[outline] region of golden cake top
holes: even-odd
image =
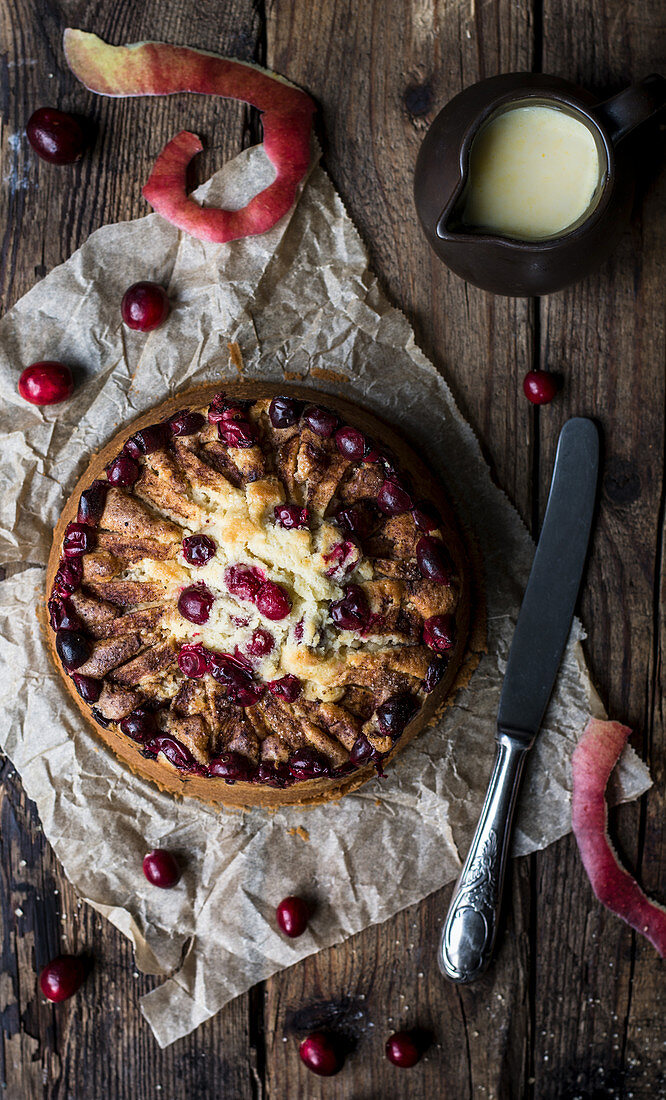
[[[77,518],[64,531],[61,561],[50,593],[49,612],[60,661],[99,724],[115,726],[140,746],[142,754],[186,773],[279,786],[314,777],[336,777],[387,754],[443,675],[451,652],[464,641],[455,635],[461,583],[447,549],[447,529],[390,454],[329,409],[287,396],[240,401],[218,394],[201,408],[180,410],[167,421],[139,429],[106,468],[106,480],[95,480],[81,495]]]

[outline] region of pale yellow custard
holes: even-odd
[[[600,159],[594,135],[588,126],[568,113],[549,106],[521,106],[509,110],[491,120],[474,141],[471,152],[469,182],[463,214],[463,223],[521,239],[532,240],[553,236],[564,231],[581,217],[590,206],[600,180]]]

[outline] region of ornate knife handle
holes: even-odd
[[[492,957],[501,902],[506,862],[515,808],[526,756],[532,740],[518,732],[498,731],[498,745],[494,768],[473,841],[455,888],[443,929],[438,954],[438,965],[445,976],[459,983],[471,982],[483,973]]]

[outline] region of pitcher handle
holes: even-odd
[[[630,86],[609,99],[599,104],[594,108],[594,112],[606,126],[614,146],[630,133],[650,119],[666,106],[666,78],[658,74],[651,74],[638,83]]]

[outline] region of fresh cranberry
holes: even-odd
[[[71,677],[81,698],[87,703],[92,704],[98,701],[102,689],[102,685],[101,681],[92,677],[80,675],[74,673]]]
[[[443,677],[448,665],[448,658],[440,658],[431,662],[427,670],[424,682],[424,688],[426,693],[430,694],[440,682]]]
[[[451,584],[451,564],[442,541],[428,536],[422,536],[419,540],[416,547],[416,556],[419,569],[422,575],[429,580],[437,584]]]
[[[371,505],[365,502],[360,502],[338,512],[335,517],[338,524],[345,530],[362,539],[370,536],[376,524],[376,514]]]
[[[103,513],[108,489],[108,481],[95,480],[90,487],[81,493],[77,517],[77,522],[91,526],[98,525]]]
[[[331,771],[328,763],[321,754],[312,749],[305,748],[297,751],[289,757],[288,765],[290,773],[294,778],[303,780],[327,775]]]
[[[56,956],[43,968],[40,974],[39,982],[42,993],[50,1001],[56,1003],[64,1001],[73,995],[83,983],[89,971],[89,961],[82,956],[65,955]]]
[[[141,429],[126,441],[123,450],[136,460],[143,456],[167,448],[170,439],[168,425],[164,424],[154,424]]]
[[[423,639],[425,644],[435,651],[443,652],[452,648],[455,643],[455,624],[452,615],[435,615],[425,620],[423,630]]]
[[[49,617],[52,628],[56,631],[64,630],[73,631],[79,631],[83,630],[83,623],[67,598],[63,596],[54,596],[49,599],[48,604]]]
[[[364,463],[374,464],[380,461],[381,455],[371,442],[366,440],[366,445],[363,459]]]
[[[421,507],[415,507],[412,511],[412,515],[416,527],[427,535],[439,527],[439,523],[437,519],[432,516],[422,505]]]
[[[123,321],[131,329],[145,332],[155,330],[163,324],[170,311],[170,304],[169,299],[163,287],[156,283],[143,281],[136,283],[129,287],[122,298],[121,311]]]
[[[202,414],[187,410],[183,410],[174,416],[168,421],[168,426],[174,436],[188,436],[200,431],[206,422],[205,418]]]
[[[410,1068],[417,1064],[421,1057],[421,1051],[414,1038],[409,1032],[400,1032],[392,1034],[386,1043],[385,1050],[387,1059],[399,1068]]]
[[[296,938],[303,934],[306,930],[309,918],[309,910],[305,901],[297,896],[288,896],[281,901],[276,908],[276,921],[281,931],[290,938]]]
[[[54,580],[53,592],[57,595],[64,596],[69,594],[77,589],[81,584],[83,573],[82,563],[80,558],[68,559],[61,559],[59,568],[55,575]]]
[[[173,888],[181,878],[181,871],[175,858],[170,851],[162,849],[153,849],[144,856],[143,863],[143,869],[146,879],[153,885],[163,889]]]
[[[183,589],[178,600],[178,609],[181,615],[190,622],[200,625],[205,624],[208,620],[214,599],[212,592],[202,582]]]
[[[369,762],[379,759],[380,755],[373,747],[364,734],[361,734],[356,740],[350,752],[350,762],[357,767]]]
[[[268,580],[262,583],[257,593],[254,601],[259,612],[271,621],[278,621],[283,619],[291,613],[291,600],[283,588],[275,582]]]
[[[302,643],[304,634],[304,622],[302,618],[298,623],[295,624],[293,631],[294,639],[298,644]]]
[[[135,460],[125,453],[120,453],[107,468],[107,477],[110,484],[115,487],[122,488],[130,488],[135,483],[139,476],[140,472],[140,468]]]
[[[302,685],[299,678],[291,674],[287,674],[281,678],[269,683],[269,691],[274,695],[290,703],[295,701],[299,696],[302,689]]]
[[[70,368],[66,365],[55,361],[41,361],[31,365],[24,369],[19,378],[18,387],[19,394],[25,401],[38,406],[47,406],[61,403],[70,397],[74,389],[74,382]]]
[[[87,144],[86,136],[83,128],[77,119],[71,115],[54,108],[44,107],[36,110],[29,119],[26,128],[26,135],[31,146],[38,155],[47,162],[59,165],[75,163],[81,157]]]
[[[216,550],[216,544],[213,539],[205,535],[192,535],[184,539],[182,545],[184,557],[189,564],[200,567],[206,565],[209,560],[214,557]]]
[[[418,704],[415,698],[407,692],[393,695],[376,709],[376,713],[379,726],[382,733],[391,737],[394,741],[398,739],[413,716],[418,709]]]
[[[203,676],[208,669],[208,656],[202,644],[185,644],[181,648],[178,654],[177,661],[180,669],[187,678],[199,678]]]
[[[523,387],[525,395],[532,404],[539,405],[550,403],[556,395],[558,387],[556,377],[551,373],[539,370],[534,370],[527,373],[523,382]]]
[[[146,742],[143,752],[149,756],[155,756],[159,753],[163,754],[170,763],[180,770],[200,775],[206,775],[204,767],[196,762],[188,749],[178,740],[174,737],[160,734],[153,737],[150,741]]]
[[[366,442],[362,433],[354,428],[348,426],[339,429],[335,434],[335,440],[338,451],[345,457],[353,461],[359,461],[364,457],[366,450]]]
[[[91,651],[91,642],[82,632],[62,629],[56,635],[56,649],[59,657],[64,667],[69,670],[77,669],[89,658]]]
[[[387,515],[392,516],[400,514],[410,510],[412,506],[412,502],[410,497],[403,487],[393,480],[387,479],[383,483],[379,491],[377,499],[377,503],[382,512]]]
[[[251,447],[257,442],[257,428],[247,420],[240,420],[224,419],[218,422],[218,437],[229,447],[242,449]]]
[[[283,396],[274,397],[269,407],[269,417],[274,428],[282,429],[292,426],[298,419],[303,407],[303,403],[292,398]]]
[[[303,1063],[314,1073],[321,1076],[333,1076],[342,1068],[342,1061],[337,1046],[328,1035],[322,1032],[314,1032],[302,1041],[299,1047],[299,1055]]]
[[[224,576],[226,585],[231,594],[243,600],[254,601],[264,579],[265,575],[260,569],[252,566],[234,565],[227,567]]]
[[[339,629],[362,631],[367,627],[370,621],[370,610],[364,593],[360,585],[349,585],[345,590],[345,594],[343,598],[330,604],[330,613],[334,622]]]
[[[273,650],[275,642],[274,636],[267,630],[258,627],[253,633],[247,646],[247,650],[252,656],[262,657],[267,655]]]
[[[279,764],[275,765],[268,763],[263,763],[259,765],[254,777],[255,782],[275,788],[282,789],[291,784],[292,780],[287,764]]]
[[[274,512],[275,520],[278,525],[288,530],[295,529],[307,529],[309,520],[309,512],[307,508],[300,508],[295,505],[289,505],[283,504],[275,507]]]
[[[94,528],[85,524],[75,523],[69,523],[66,528],[63,540],[63,553],[66,558],[77,557],[94,549],[96,542],[96,537]]]
[[[253,770],[251,762],[245,757],[238,753],[232,752],[225,752],[209,761],[208,772],[210,776],[222,778],[230,782],[249,780]]]
[[[120,721],[119,725],[122,732],[133,740],[143,744],[148,741],[155,735],[157,728],[155,717],[153,713],[141,707],[134,710]]]
[[[329,410],[313,405],[308,405],[303,413],[303,419],[309,428],[316,434],[326,438],[330,437],[336,429],[338,422],[338,418]]]

